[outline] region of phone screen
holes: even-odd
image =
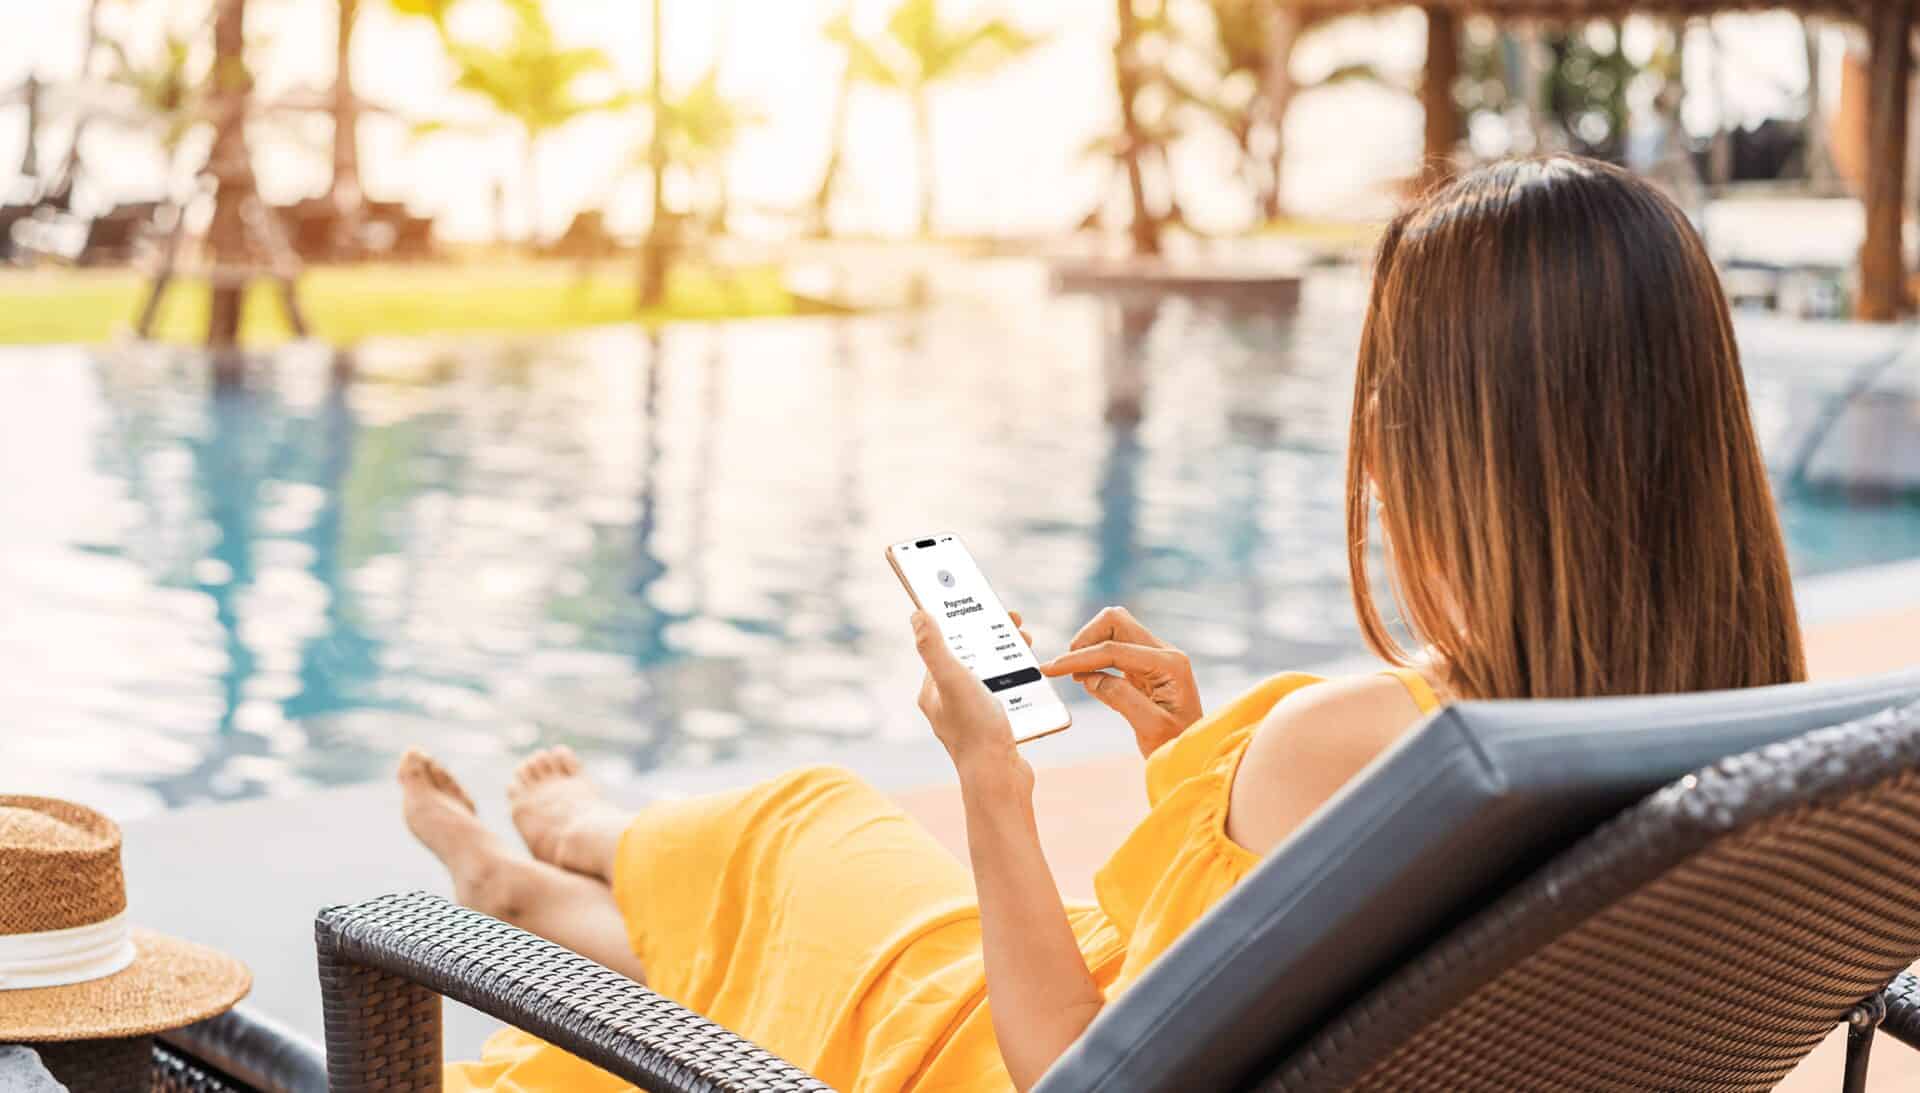
[[[951,650],[1006,707],[1016,739],[1023,740],[1066,728],[1071,716],[1041,672],[1036,659],[964,545],[954,536],[946,535],[894,544],[888,552],[920,608],[934,620]]]

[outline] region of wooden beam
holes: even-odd
[[[1865,236],[1860,255],[1860,291],[1856,306],[1857,318],[1872,321],[1892,321],[1908,308],[1903,241],[1910,83],[1914,65],[1910,39],[1913,21],[1912,0],[1883,0],[1873,5],[1868,20],[1870,51],[1867,120],[1867,167],[1863,195],[1865,207]]]
[[[1425,138],[1421,180],[1424,186],[1439,185],[1454,174],[1453,154],[1462,134],[1459,109],[1452,92],[1460,72],[1460,41],[1459,16],[1451,8],[1429,7],[1425,9],[1427,23],[1427,51],[1420,99],[1425,113]]]

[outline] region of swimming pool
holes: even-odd
[[[862,738],[920,738],[905,599],[880,555],[885,542],[938,529],[959,532],[1043,642],[1058,643],[1102,604],[1121,601],[1196,656],[1202,686],[1354,652],[1341,539],[1341,461],[1358,299],[1350,284],[1313,285],[1298,320],[1228,323],[1177,306],[1124,323],[1093,302],[1047,300],[1038,284],[914,316],[596,331],[536,345],[459,342],[371,347],[341,383],[326,352],[300,347],[257,363],[243,386],[216,386],[198,355],[150,350],[33,349],[0,354],[0,605],[1,770],[6,787],[79,796],[128,817],[159,808],[376,778],[412,742],[452,756],[503,754],[562,740],[603,762],[646,768],[768,754],[821,757]],[[1782,499],[1795,565],[1803,574],[1920,554],[1920,498],[1860,498],[1794,487]],[[1748,344],[1754,405],[1772,452],[1846,376],[1805,353]]]

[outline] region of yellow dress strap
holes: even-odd
[[[1431,713],[1441,705],[1440,700],[1429,682],[1418,670],[1407,667],[1398,667],[1385,670],[1382,674],[1390,675],[1398,679],[1407,690],[1422,714]]]

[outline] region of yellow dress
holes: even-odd
[[[844,770],[811,767],[741,790],[657,804],[639,814],[621,841],[613,887],[650,987],[789,1059],[844,1093],[1007,1090],[1011,1085],[995,1041],[987,1006],[979,911],[968,871],[893,802]],[[1151,811],[1095,877],[1097,904],[1068,907],[1073,928],[1094,977],[1110,1000],[1137,979],[1147,966],[1257,864],[1259,857],[1226,837],[1225,820],[1233,775],[1255,729],[1275,702],[1319,678],[1294,672],[1272,677],[1154,752],[1145,769]],[[450,1064],[446,1086],[457,1093],[615,1093],[631,1086],[516,1029],[491,1036],[478,1062]],[[1416,672],[1396,671],[1424,713],[1438,703]]]

